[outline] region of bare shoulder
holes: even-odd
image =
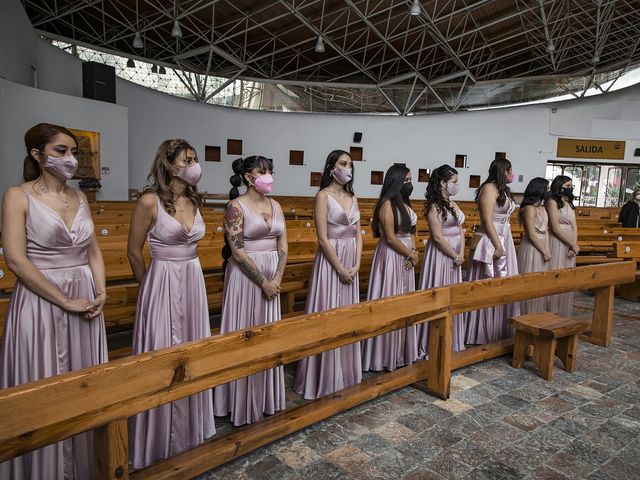
[[[326,200],[328,195],[325,189],[322,189],[318,191],[316,195],[316,200],[321,199]]]
[[[14,209],[16,205],[20,210],[26,210],[28,207],[28,203],[27,198],[24,191],[22,187],[18,186],[13,186],[6,190],[3,196],[3,204],[6,209],[11,205]]]
[[[487,193],[498,194],[498,189],[495,183],[491,182],[486,184],[482,187],[481,194]]]

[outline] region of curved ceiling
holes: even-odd
[[[483,103],[481,97],[472,103],[473,95],[501,95],[508,89],[510,98],[527,84],[532,90],[519,94],[519,102],[570,92],[575,93],[611,79],[640,63],[640,0],[421,0],[418,15],[411,15],[413,0],[198,0],[169,2],[158,0],[22,0],[33,25],[42,35],[182,69],[188,72],[303,87],[347,89],[374,89],[399,113],[424,109],[436,103],[443,112]],[[177,18],[183,38],[171,36]],[[137,31],[143,40],[141,49],[133,47]],[[322,38],[324,53],[316,52],[317,38]]]

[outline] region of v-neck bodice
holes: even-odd
[[[357,224],[360,219],[360,212],[355,197],[353,198],[349,211],[345,210],[340,202],[328,193],[329,200],[327,203],[327,237],[331,239],[342,239],[356,236],[356,230]]]
[[[268,198],[271,203],[272,211],[271,225],[259,214],[247,206],[238,197],[237,201],[243,212],[243,235],[246,252],[252,252],[273,251],[277,250],[277,238],[283,233],[285,226],[284,219],[280,210],[272,199]]]
[[[155,224],[148,234],[148,241],[153,259],[165,261],[181,261],[193,259],[197,257],[197,242],[204,237],[206,228],[199,210],[197,210],[191,230],[187,231],[185,227],[167,212],[164,208],[160,200],[156,195],[157,203],[157,216]]]
[[[91,241],[94,231],[94,227],[89,209],[80,197],[79,205],[70,229],[59,213],[45,203],[34,196],[34,194],[23,189],[28,201],[28,211],[25,224],[27,245],[27,257],[38,269],[48,269],[65,268],[88,264],[87,248]]]

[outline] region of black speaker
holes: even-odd
[[[634,157],[640,157],[640,148],[636,148],[634,151]]]
[[[356,132],[354,133],[353,142],[356,143],[360,143],[362,138],[362,132]]]
[[[114,67],[95,62],[83,62],[82,68],[83,74],[83,97],[106,102],[116,103],[116,94],[115,71]]]

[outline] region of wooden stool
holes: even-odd
[[[520,368],[529,356],[532,359],[542,377],[546,380],[551,380],[553,373],[554,359],[556,355],[562,362],[566,372],[573,372],[576,366],[578,338],[580,334],[589,331],[591,327],[591,321],[562,317],[548,311],[510,318],[508,323],[515,327],[516,331],[512,363],[513,368]]]

